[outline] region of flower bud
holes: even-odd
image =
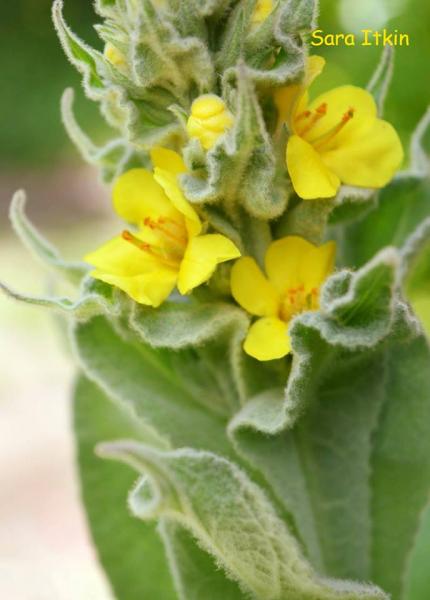
[[[274,7],[274,3],[273,0],[257,0],[256,6],[252,18],[252,23],[257,26],[267,19],[272,12]]]
[[[233,124],[233,117],[221,97],[211,94],[201,96],[194,101],[191,108],[191,113],[187,125],[187,132],[190,137],[199,139],[204,149],[208,150],[213,147],[216,142]]]
[[[120,68],[125,67],[127,63],[126,59],[123,53],[119,50],[111,43],[107,43],[105,46],[104,53],[105,58],[114,66]]]

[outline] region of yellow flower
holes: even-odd
[[[304,199],[329,198],[335,196],[341,184],[370,188],[381,188],[389,182],[403,161],[403,149],[399,138],[394,128],[387,122],[377,117],[377,106],[371,94],[363,89],[348,85],[336,88],[319,96],[310,103],[307,89],[324,68],[325,60],[313,55],[309,60],[303,84],[280,89],[275,95],[280,117],[288,126],[291,133],[287,146],[286,157],[287,165],[293,186],[298,196]]]
[[[213,147],[216,142],[233,124],[233,117],[227,108],[223,100],[219,97],[213,94],[206,94],[197,98],[193,103],[191,109],[191,114],[187,123],[187,131],[190,138],[198,138],[204,149],[208,150]]]
[[[86,261],[95,267],[93,277],[119,288],[139,303],[157,307],[168,297],[176,286],[181,294],[185,295],[211,277],[218,264],[238,257],[241,253],[228,238],[219,234],[202,234],[202,224],[197,213],[185,198],[177,182],[177,176],[186,171],[182,158],[173,151],[161,148],[154,148],[151,153],[154,169],[153,173],[142,168],[133,169],[125,173],[116,181],[113,192],[114,207],[119,216],[136,227],[133,232],[126,230],[120,235],[86,257]]]
[[[288,236],[274,242],[269,247],[265,257],[266,277],[252,257],[244,257],[238,260],[233,267],[231,277],[231,285],[233,297],[250,314],[260,317],[250,328],[244,344],[245,352],[260,361],[265,361],[284,357],[292,350],[288,332],[288,325],[293,317],[305,311],[319,309],[319,293],[321,285],[333,270],[336,246],[333,241],[318,247],[300,237]]]
[[[257,0],[256,6],[252,18],[252,23],[256,25],[260,24],[265,21],[272,12],[274,7],[274,3],[273,0]]]

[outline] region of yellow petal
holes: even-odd
[[[155,219],[161,216],[172,218],[176,218],[180,217],[160,186],[155,180],[152,173],[144,169],[132,169],[120,176],[115,183],[113,190],[113,201],[116,212],[126,221],[130,223],[138,223],[148,217]]]
[[[236,246],[230,240],[224,236],[219,234],[209,234],[192,238],[188,245],[183,259],[180,268],[178,280],[178,288],[181,294],[186,294],[196,287],[205,282],[212,276],[218,264],[240,257],[240,253]]]
[[[201,232],[202,228],[199,216],[190,203],[186,199],[176,180],[176,176],[169,172],[159,168],[155,168],[154,175],[156,181],[162,188],[175,209],[185,217],[185,221],[190,238],[196,236]]]
[[[294,130],[293,116],[300,113],[305,110],[308,103],[308,97],[307,90],[312,83],[319,75],[323,70],[326,62],[324,58],[316,55],[313,55],[308,58],[303,82],[282,87],[274,91],[274,100],[278,110],[278,116],[279,120],[289,125],[290,130]]]
[[[381,188],[389,182],[402,163],[404,155],[402,145],[398,135],[394,128],[385,121],[377,119],[363,125],[363,130],[344,140],[341,146],[330,151],[322,153],[322,159],[327,168],[336,174],[344,184],[373,188]]]
[[[307,199],[329,198],[335,196],[340,185],[340,181],[338,177],[325,166],[319,155],[311,145],[297,135],[292,135],[288,142],[286,157],[288,170],[295,190],[299,197]]]
[[[291,345],[287,330],[288,324],[275,317],[264,317],[255,322],[250,328],[244,344],[244,349],[246,353],[260,361],[265,361],[282,358],[291,352]]]
[[[274,4],[273,0],[257,0],[253,15],[252,14],[251,22],[256,25],[260,24],[266,20],[270,15],[273,11],[274,8]]]
[[[313,143],[322,136],[327,134],[340,124],[344,115],[352,108],[354,112],[354,116],[342,129],[337,135],[331,138],[331,144],[336,145],[342,144],[344,139],[356,135],[356,132],[361,130],[363,121],[374,120],[377,116],[377,107],[373,96],[367,91],[356,86],[346,85],[331,90],[317,97],[308,107],[309,111],[314,111],[323,104],[327,105],[326,113],[307,133],[303,135],[304,139]]]
[[[307,88],[311,85],[316,78],[321,74],[324,69],[326,62],[324,58],[320,56],[316,55],[312,55],[308,57],[305,72],[304,86]]]
[[[158,168],[173,174],[174,175],[179,175],[187,172],[187,169],[181,155],[172,150],[161,147],[152,147],[150,154],[152,163],[154,168]]]
[[[151,256],[125,240],[120,235],[105,244],[93,252],[85,256],[85,261],[94,266],[97,270],[120,276],[132,276],[137,275],[148,269],[155,269],[157,265],[155,261]]]
[[[288,290],[303,285],[307,292],[321,285],[333,270],[335,257],[336,246],[334,242],[329,242],[319,247],[298,236],[288,236],[272,243],[266,253],[265,262],[266,271],[271,282],[281,294]]]
[[[234,264],[231,275],[231,286],[232,294],[237,303],[241,305],[246,311],[253,315],[260,316],[272,316],[278,313],[280,302],[279,296],[276,290],[264,275],[254,259],[250,257],[243,257]]]
[[[119,288],[129,295],[132,299],[141,304],[157,307],[168,298],[176,285],[177,277],[177,273],[175,270],[162,267],[155,271],[151,271],[129,277],[116,275],[97,270],[92,273],[93,277]]]

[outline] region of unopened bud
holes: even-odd
[[[111,43],[107,43],[104,50],[104,55],[107,60],[113,65],[119,68],[126,66],[127,63],[126,58],[123,53],[119,50]]]
[[[213,147],[216,142],[233,124],[233,117],[223,100],[218,96],[211,94],[201,96],[194,101],[191,108],[191,113],[187,125],[187,132],[191,138],[198,138],[205,149],[208,150]]]
[[[267,19],[272,12],[274,7],[274,3],[273,0],[257,0],[256,6],[252,18],[252,23],[257,26]]]

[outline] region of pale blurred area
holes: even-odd
[[[70,394],[75,368],[68,351],[64,333],[57,319],[44,309],[15,303],[0,296],[0,598],[12,600],[108,600],[110,596],[105,580],[97,566],[80,503],[71,427],[71,411]],[[78,256],[109,235],[111,227],[105,215],[109,206],[107,191],[99,184],[95,171],[80,169],[56,174],[64,184],[61,200],[64,204],[61,211],[50,205],[49,198],[57,203],[55,177],[46,177],[42,198],[37,176],[28,175],[28,188],[33,190],[28,200],[29,211],[39,223],[45,234],[69,256]],[[0,230],[0,278],[17,290],[34,295],[44,294],[49,283],[46,271],[34,261],[9,230],[3,218]],[[4,180],[0,198],[3,209],[9,194],[4,192]],[[84,198],[91,211],[78,204]]]
[[[97,565],[80,500],[73,445],[70,394],[75,368],[58,321],[44,309],[15,304],[0,295],[0,600],[106,600],[110,598],[107,584]],[[115,232],[107,190],[98,181],[96,171],[83,166],[62,129],[59,111],[60,95],[66,86],[79,87],[79,79],[61,51],[50,21],[50,0],[16,0],[2,5],[0,35],[0,279],[22,293],[43,294],[50,282],[44,270],[38,266],[14,237],[7,220],[7,209],[12,192],[21,187],[28,191],[28,215],[66,257],[77,259]],[[369,15],[375,13],[385,26],[394,17],[393,27],[408,31],[414,36],[414,46],[397,56],[397,70],[387,108],[389,119],[396,124],[405,140],[423,112],[430,94],[430,79],[419,76],[420,64],[425,74],[430,50],[427,32],[430,5],[419,0],[374,0],[365,3]],[[323,84],[325,88],[347,82],[363,85],[369,80],[381,50],[332,48],[322,52],[329,61]],[[351,27],[352,6],[365,6],[353,0],[321,0],[321,26],[327,31],[341,32]],[[88,42],[96,43],[92,25],[95,20],[90,0],[66,0],[66,17]],[[97,141],[106,136],[95,107],[77,98],[78,119]]]

